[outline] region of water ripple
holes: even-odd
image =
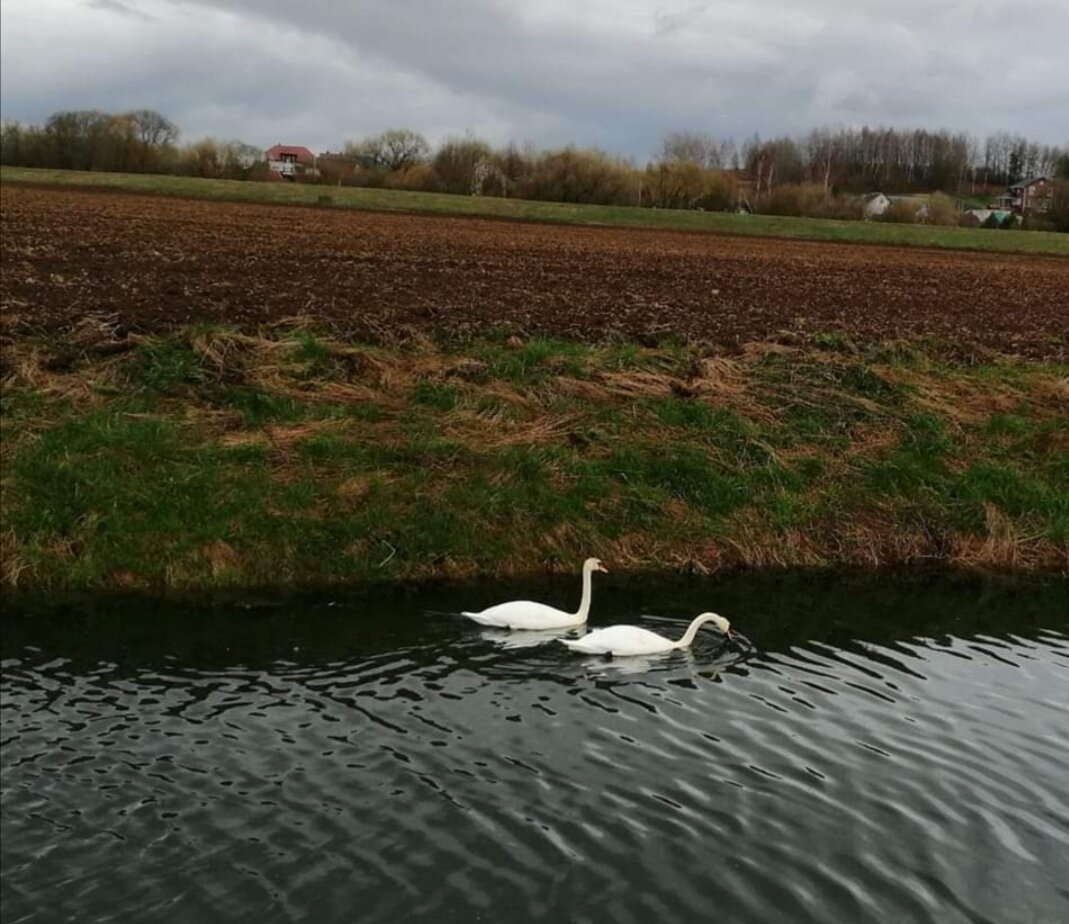
[[[892,636],[789,637],[746,660],[704,639],[690,653],[611,662],[579,658],[552,642],[476,630],[459,621],[357,616],[342,606],[308,611],[317,632],[293,637],[277,621],[257,629],[248,613],[217,620],[226,642],[183,651],[146,645],[128,657],[128,634],[108,650],[84,650],[54,626],[5,633],[2,667],[2,908],[4,921],[477,920],[667,921],[718,918],[742,921],[992,921],[1065,919],[1064,857],[1069,851],[1067,635],[1053,621],[1028,632],[936,625]],[[748,635],[778,639],[776,619]],[[686,619],[664,618],[664,631],[677,632]]]

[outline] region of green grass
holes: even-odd
[[[501,342],[493,341],[473,345],[472,355],[485,365],[487,375],[492,378],[505,379],[514,384],[533,385],[562,374],[581,378],[585,373],[583,358],[587,353],[580,344],[546,338],[532,338],[517,348],[510,348]]]
[[[66,549],[62,583],[98,586],[102,576],[122,571],[161,574],[161,547],[170,561],[223,537],[232,537],[231,523],[239,516],[244,531],[251,532],[262,522],[266,468],[247,457],[240,460],[199,441],[189,446],[187,428],[173,418],[131,416],[119,401],[114,407],[67,418],[16,456],[10,473],[25,493],[18,504],[4,512],[7,527],[28,537],[24,555],[46,575],[55,576],[55,550]]]
[[[229,408],[240,412],[245,427],[257,427],[272,423],[294,422],[304,418],[309,409],[288,396],[275,395],[258,388],[239,387],[225,390],[214,396],[215,403],[222,408]]]
[[[275,332],[284,344],[200,329],[139,341],[117,361],[85,356],[64,372],[48,373],[48,343],[13,344],[12,370],[38,365],[36,374],[6,382],[0,412],[4,454],[2,489],[4,584],[22,587],[203,587],[540,570],[595,554],[623,565],[887,564],[922,559],[1022,568],[1069,567],[1069,418],[1057,384],[1069,369],[1049,363],[956,367],[913,345],[906,365],[896,351],[800,347],[737,358],[738,382],[728,398],[701,377],[700,355],[679,346],[584,346],[540,340],[507,347],[497,339],[391,347],[338,343],[305,331]],[[693,394],[682,398],[677,386],[683,373]],[[478,367],[475,377],[449,374]]]
[[[426,380],[419,380],[413,392],[413,399],[418,404],[444,412],[453,410],[459,402],[460,398],[458,390],[454,387],[447,384]]]
[[[571,224],[692,231],[737,235],[884,244],[898,244],[975,250],[1069,255],[1069,235],[1029,231],[1000,232],[987,229],[903,225],[875,222],[848,221],[615,206],[583,205],[378,189],[352,188],[278,182],[250,182],[166,176],[37,169],[5,166],[0,169],[0,183],[35,183],[56,186],[86,187],[201,199],[298,205],[317,205],[321,196],[331,196],[331,207],[476,216]]]

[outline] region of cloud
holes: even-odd
[[[323,149],[390,126],[414,127],[434,139],[468,130],[495,142],[591,143],[643,159],[667,129],[696,129],[741,139],[753,133],[796,133],[818,125],[889,124],[962,129],[980,133],[1006,129],[1053,143],[1069,141],[1069,57],[1069,9],[1065,0],[896,0],[797,0],[789,6],[769,0],[683,0],[548,0],[524,5],[500,0],[363,0],[358,4],[311,0],[298,4],[279,0],[5,0],[0,15],[0,107],[5,118],[39,120],[58,108],[158,108],[179,124],[188,138],[210,133],[266,145],[282,139]]]
[[[86,0],[86,6],[92,9],[96,9],[147,20],[151,21],[155,18],[143,11],[127,5],[119,0]]]

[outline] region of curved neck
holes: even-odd
[[[592,594],[592,570],[584,568],[583,572],[582,591],[582,595],[579,609],[575,615],[582,621],[586,621],[590,609]]]
[[[704,623],[712,621],[713,617],[706,615],[701,615],[694,619],[678,642],[676,642],[676,647],[688,647],[692,642],[695,637],[698,630]]]

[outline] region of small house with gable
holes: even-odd
[[[996,201],[998,208],[1010,210],[1019,215],[1037,213],[1042,214],[1049,210],[1053,194],[1053,184],[1050,178],[1045,176],[1037,176],[1011,185]]]
[[[265,159],[271,174],[284,179],[292,180],[304,173],[314,171],[316,157],[307,147],[277,144],[265,151]]]
[[[891,199],[882,192],[875,192],[864,195],[864,203],[863,212],[865,220],[870,220],[882,216],[887,210],[891,203]]]

